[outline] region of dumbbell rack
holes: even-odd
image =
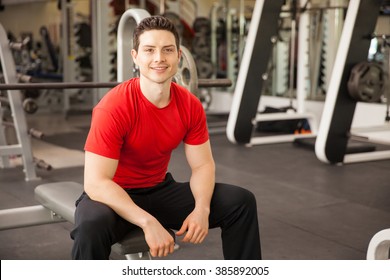
[[[8,100],[9,105],[12,112],[13,123],[18,141],[18,144],[7,145],[6,141],[5,132],[3,128],[2,117],[0,121],[0,167],[9,167],[9,156],[16,155],[21,155],[24,168],[25,177],[26,181],[40,179],[36,175],[35,167],[30,138],[28,133],[27,124],[22,105],[22,95],[20,90],[7,90]],[[0,23],[0,57],[2,69],[5,81],[5,83],[17,83],[17,76],[16,67],[6,33],[2,25]]]

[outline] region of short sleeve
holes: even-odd
[[[115,159],[119,159],[124,137],[122,130],[122,125],[114,118],[112,113],[106,111],[106,110],[97,107],[93,111],[91,125],[90,130],[87,137],[84,149],[87,151],[106,157]]]
[[[184,139],[184,143],[192,145],[199,145],[205,143],[209,138],[206,115],[203,107],[200,101],[195,96],[191,96],[190,116],[189,121],[189,129]]]

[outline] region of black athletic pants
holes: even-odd
[[[225,259],[261,259],[261,253],[256,201],[254,195],[246,189],[231,185],[216,183],[210,206],[209,228],[221,227],[223,253]],[[76,203],[75,226],[71,233],[71,237],[74,241],[72,252],[72,259],[108,259],[111,252],[111,245],[123,238],[135,226],[122,218],[106,205],[92,200],[84,193]],[[177,230],[181,228],[182,223],[194,208],[194,199],[189,184],[176,182],[168,172],[165,181],[152,188],[135,189],[127,191],[135,203],[155,217],[165,227]]]

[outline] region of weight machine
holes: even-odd
[[[327,93],[317,138],[315,144],[315,152],[318,159],[322,162],[336,164],[360,162],[366,161],[390,159],[390,150],[371,151],[347,153],[347,146],[349,141],[354,139],[351,127],[356,107],[358,101],[349,94],[350,88],[348,86],[354,67],[363,61],[367,60],[371,39],[375,28],[382,0],[357,0],[349,2],[347,13],[335,62]],[[368,138],[366,142],[370,142]]]
[[[304,94],[297,93],[297,101],[299,106],[297,111],[289,110],[284,113],[275,113],[261,114],[257,113],[261,94],[261,90],[266,82],[267,77],[266,73],[269,59],[271,55],[273,45],[278,29],[278,21],[284,1],[277,1],[257,0],[254,9],[245,47],[237,80],[230,113],[227,126],[227,136],[230,141],[234,143],[250,145],[263,144],[292,141],[298,138],[304,138],[311,137],[316,134],[317,123],[314,115],[309,113],[305,112],[302,105],[305,98]],[[274,121],[299,120],[306,119],[309,123],[312,132],[308,134],[292,134],[265,136],[253,136],[254,126],[261,122]],[[295,16],[292,16],[292,26],[290,58],[290,75],[294,74],[292,68],[295,50]],[[291,95],[293,79],[290,76],[290,93]]]

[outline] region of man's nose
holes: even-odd
[[[155,56],[154,57],[155,61],[163,61],[165,60],[165,56],[163,52],[164,51],[159,50],[155,52]]]

